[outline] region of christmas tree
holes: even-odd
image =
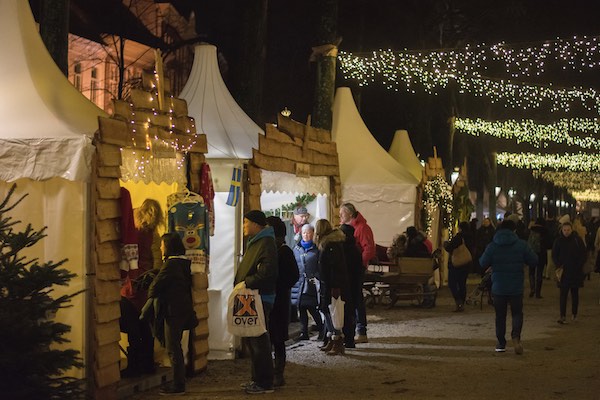
[[[11,200],[17,185],[13,185],[0,205],[0,372],[0,397],[8,399],[73,399],[82,397],[83,389],[81,380],[64,375],[71,368],[79,368],[83,366],[77,350],[58,350],[55,345],[70,342],[65,336],[70,330],[70,326],[55,321],[54,317],[59,309],[70,307],[71,299],[80,292],[53,298],[53,285],[66,286],[75,275],[61,267],[67,259],[55,263],[51,261],[41,263],[38,259],[29,259],[22,254],[22,250],[34,245],[45,237],[45,227],[37,232],[29,223],[23,231],[16,231],[17,226],[22,221],[15,221],[8,215],[26,196]]]

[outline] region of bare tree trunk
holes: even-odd
[[[57,65],[66,77],[68,75],[68,44],[69,22],[69,0],[44,0],[40,2],[40,35],[46,47]]]
[[[240,65],[243,66],[240,70],[240,82],[236,100],[245,112],[256,122],[260,125],[264,122],[261,114],[264,88],[264,74],[266,58],[267,17],[268,5],[268,0],[246,0],[245,10],[244,10],[241,46],[242,51]]]
[[[338,0],[322,0],[315,3],[318,10],[318,17],[317,48],[323,49],[317,52],[316,57],[317,67],[316,82],[312,121],[312,125],[316,127],[331,130],[332,124],[332,110],[334,98],[337,51],[337,46],[339,43],[337,36],[337,20]],[[327,45],[334,45],[334,48]]]

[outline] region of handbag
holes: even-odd
[[[331,317],[334,329],[341,330],[344,326],[344,307],[345,303],[339,295],[337,299],[333,297],[331,299],[331,303],[328,305]]]
[[[451,257],[451,262],[454,267],[462,267],[466,266],[472,262],[472,256],[469,250],[465,244],[463,238],[461,244],[457,248],[453,250]]]
[[[257,337],[267,332],[263,307],[261,297],[257,289],[240,288],[234,289],[228,299],[228,311],[227,315],[228,325],[228,331],[233,335],[243,337]]]

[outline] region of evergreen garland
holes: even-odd
[[[266,211],[265,214],[268,216],[274,215],[277,216],[281,215],[282,213],[293,212],[297,207],[301,206],[305,206],[314,201],[317,196],[318,195],[306,193],[296,196],[296,197],[294,202],[283,205],[278,209]]]
[[[77,350],[60,350],[53,348],[52,344],[63,344],[70,341],[64,336],[70,331],[70,326],[55,321],[54,317],[59,309],[68,307],[72,298],[81,292],[52,298],[53,285],[67,286],[75,274],[61,267],[67,260],[40,263],[38,259],[29,259],[19,254],[22,250],[32,246],[45,237],[45,227],[37,232],[29,223],[23,232],[15,232],[14,227],[21,221],[14,221],[7,214],[17,206],[26,195],[11,203],[11,198],[16,187],[14,184],[0,206],[0,372],[0,397],[13,400],[30,399],[74,399],[81,398],[83,394],[83,387],[77,378],[64,376],[65,372],[74,367],[81,368],[83,365]]]
[[[442,224],[449,230],[449,235],[452,236],[453,216],[453,203],[452,188],[441,175],[436,175],[433,179],[428,181],[425,185],[424,194],[425,228],[428,236],[431,236],[431,226],[434,212],[439,208],[441,211]]]

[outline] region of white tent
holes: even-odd
[[[87,196],[91,171],[91,158],[94,150],[90,138],[98,128],[98,116],[106,115],[72,86],[53,61],[38,33],[28,2],[20,0],[1,0],[0,5],[0,36],[4,39],[0,43],[0,53],[5,55],[0,66],[0,198],[4,198],[13,181],[17,183],[17,194],[28,194],[27,198],[10,213],[13,218],[22,221],[21,228],[29,222],[37,230],[47,225],[47,237],[29,250],[27,256],[40,258],[40,262],[68,259],[64,267],[77,274],[68,287],[57,287],[52,295],[70,294],[86,287],[85,275],[88,270],[87,252],[89,233]],[[74,299],[72,308],[60,310],[56,319],[71,326],[72,330],[68,337],[72,341],[61,347],[79,350],[85,359],[86,341],[86,293]],[[83,377],[84,370],[72,371],[77,377]]]
[[[227,300],[233,288],[234,272],[237,267],[242,248],[241,225],[242,201],[235,208],[226,204],[234,167],[241,167],[252,158],[252,148],[258,148],[258,137],[265,132],[248,117],[235,101],[224,83],[218,66],[216,47],[208,44],[196,45],[194,61],[190,76],[180,95],[188,104],[188,114],[195,119],[198,131],[206,134],[208,146],[206,157],[211,169],[215,192],[215,232],[210,241],[209,308],[209,358],[234,358],[235,339],[226,329],[226,318]]]
[[[405,130],[396,130],[392,143],[388,151],[390,155],[419,181],[421,181],[423,173],[423,167],[420,162],[415,153],[407,131]]]
[[[390,245],[394,235],[404,231],[409,226],[414,225],[414,212],[416,197],[416,187],[419,181],[379,145],[366,126],[357,109],[349,87],[337,88],[334,104],[332,136],[337,145],[343,201],[353,203],[365,218],[373,230],[376,243],[383,245]]]

